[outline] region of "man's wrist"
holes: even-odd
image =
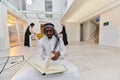
[[[59,51],[58,53],[59,57],[61,55]]]

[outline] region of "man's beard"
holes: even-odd
[[[49,39],[53,38],[51,37],[53,36],[49,37],[47,38]]]
[[[47,36],[49,40],[50,38],[51,40],[52,36]]]

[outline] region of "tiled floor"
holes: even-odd
[[[68,55],[65,59],[69,60],[71,62],[77,66],[80,72],[80,80],[120,80],[120,48],[109,47],[101,46],[100,46],[96,44],[87,43],[83,42],[69,42],[69,45],[67,47],[68,51]],[[9,56],[7,55],[13,56],[24,55],[26,60],[30,58],[31,57],[35,57],[37,54],[37,48],[35,47],[28,48],[23,46],[24,45],[19,45],[21,46],[14,47],[9,50],[0,51],[0,56]],[[15,73],[14,71],[12,72],[8,72],[11,73]],[[0,80],[4,80],[4,79],[0,78]],[[8,74],[6,77],[9,76]],[[6,78],[5,80],[8,80]],[[21,68],[17,69],[18,70]],[[21,65],[23,65],[22,63]]]

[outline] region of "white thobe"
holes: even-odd
[[[47,39],[49,38],[46,36],[45,36],[39,40],[38,43],[38,54],[42,59],[46,59],[50,54],[53,50],[54,52],[54,47],[56,43],[56,37],[54,36],[53,35],[51,39]],[[67,52],[66,47],[65,47],[63,42],[61,38],[60,41],[57,46],[55,51],[59,51],[60,52],[60,56],[59,59],[63,59],[67,54]]]
[[[46,75],[45,76],[41,75],[41,73],[33,68],[31,67],[27,69],[19,74],[15,75],[12,80],[79,80],[79,73],[77,68],[76,67],[76,66],[69,62],[63,59],[66,55],[67,53],[66,47],[64,45],[62,39],[60,39],[60,43],[58,45],[56,49],[56,51],[60,51],[61,56],[60,56],[59,60],[55,61],[59,64],[61,64],[65,65],[65,66],[67,70],[66,72],[60,74],[56,74]],[[55,40],[55,36],[52,37],[52,39],[49,39],[45,36],[39,40],[38,43],[38,49],[39,57],[41,57],[43,59],[47,58],[51,52],[52,51],[54,50],[54,46],[56,42]],[[37,61],[37,59],[39,60],[38,56],[36,59]]]

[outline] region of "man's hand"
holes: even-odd
[[[54,55],[54,57],[52,57],[52,60],[57,60],[59,58],[60,54],[59,52],[52,51],[52,52]]]

